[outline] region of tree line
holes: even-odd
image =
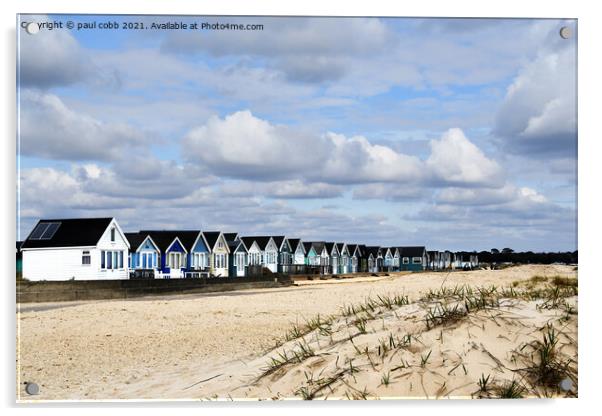
[[[524,252],[516,252],[508,247],[501,250],[493,249],[490,251],[483,251],[476,253],[480,263],[510,263],[533,264],[550,264],[554,263],[577,264],[578,262],[578,251],[568,252],[534,252],[530,251]]]

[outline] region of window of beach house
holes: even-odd
[[[115,242],[115,228],[111,228],[110,232],[110,236],[111,242]]]
[[[82,265],[89,265],[91,264],[91,260],[90,251],[86,250],[82,252]]]
[[[202,268],[204,268],[206,265],[205,257],[205,253],[197,253],[197,267]]]
[[[408,257],[404,257],[403,260],[403,264],[409,264],[409,259]]]
[[[421,264],[422,262],[422,258],[420,257],[413,257],[413,264]]]
[[[244,253],[237,253],[236,258],[236,263],[237,267],[243,267],[244,265]]]

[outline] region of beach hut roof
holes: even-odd
[[[281,250],[283,245],[285,241],[285,236],[272,236],[273,239],[275,243],[279,250]]]
[[[243,242],[244,241],[247,248],[250,248],[253,243],[255,241],[260,249],[261,250],[265,250],[269,242],[272,238],[271,236],[245,236],[247,237],[242,237]]]
[[[425,246],[406,246],[404,247],[396,247],[399,249],[401,258],[402,257],[422,257],[425,251]]]
[[[176,238],[177,238],[186,250],[190,252],[201,230],[141,230],[138,234],[142,236],[142,240],[138,245],[145,239],[147,235],[150,236],[159,249],[164,252],[170,247]]]
[[[21,249],[30,248],[65,247],[94,246],[97,244],[111,222],[114,218],[77,218],[73,219],[40,219],[21,246]]]
[[[203,235],[207,244],[208,244],[208,249],[212,251],[219,238],[219,236],[223,233],[219,231],[203,231]]]
[[[223,233],[224,237],[228,243],[231,242],[235,241],[239,239],[239,237],[238,233]]]
[[[365,249],[366,256],[368,256],[371,254],[375,257],[377,257],[378,256],[381,249],[379,246],[366,246]]]
[[[299,244],[301,241],[301,239],[295,238],[289,238],[288,240],[292,251],[296,251],[297,247],[298,249]]]

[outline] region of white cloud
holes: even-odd
[[[370,183],[372,184],[361,185],[354,187],[352,195],[353,199],[362,200],[371,200],[369,199],[382,200],[396,202],[415,202],[428,197],[431,190],[409,184],[403,186],[399,186],[395,184],[387,183]]]
[[[318,198],[322,199],[338,197],[342,195],[345,187],[330,184],[317,182],[315,183],[309,183],[298,180],[290,180],[292,181],[287,181],[272,183],[268,184],[268,189],[266,189],[266,195],[274,198],[293,199],[301,199]]]
[[[281,125],[274,125],[252,115],[250,111],[240,111],[220,119],[214,116],[203,126],[192,130],[183,141],[184,155],[192,161],[200,161],[214,172],[224,176],[270,180],[286,178],[304,178],[313,182],[346,183],[418,180],[421,176],[421,164],[418,158],[395,152],[389,147],[371,144],[366,138],[359,136],[348,138],[342,135],[331,133],[320,135]]]
[[[85,80],[89,75],[90,61],[68,30],[42,30],[34,36],[21,31],[19,50],[20,50],[19,69],[20,81],[23,86],[35,86],[44,88],[59,85],[66,85]],[[27,20],[35,21],[50,20],[46,17],[38,16]]]
[[[444,198],[439,195],[433,204],[423,206],[415,212],[403,215],[404,219],[416,222],[452,222],[458,225],[458,229],[469,227],[483,230],[487,227],[497,228],[501,230],[509,227],[516,228],[540,227],[540,231],[554,231],[555,227],[559,229],[567,223],[576,227],[576,210],[560,206],[549,201],[535,190],[528,188],[514,188],[512,194],[499,197],[497,201],[492,198],[485,204],[481,204],[481,199],[472,195],[462,194],[463,190],[459,189],[452,191]],[[451,198],[451,192],[458,192],[459,194]],[[565,239],[571,235],[564,235]]]
[[[321,135],[282,125],[275,125],[256,117],[249,111],[240,111],[220,119],[214,116],[203,126],[192,130],[183,140],[183,155],[192,163],[200,162],[215,174],[235,178],[271,181],[278,179],[292,179],[315,183],[344,184],[379,183],[385,182],[437,186],[453,185],[460,186],[489,186],[498,187],[503,185],[503,174],[499,164],[485,156],[481,150],[468,140],[460,129],[450,129],[438,140],[431,141],[431,154],[426,161],[397,151],[388,146],[374,144],[362,136],[349,137],[331,132]]]
[[[20,170],[20,190],[21,204],[31,216],[40,217],[58,215],[65,216],[65,211],[70,212],[78,210],[88,210],[92,212],[105,209],[117,209],[127,207],[128,203],[118,198],[92,192],[86,189],[81,180],[76,175],[52,168],[32,168]],[[87,166],[82,168],[94,175],[98,172],[96,167]]]
[[[452,187],[442,189],[436,196],[436,201],[443,204],[458,205],[480,206],[504,204],[509,207],[530,209],[548,203],[547,198],[532,188],[524,187],[518,187],[507,182],[503,187],[497,188],[456,188]]]
[[[575,50],[574,45],[555,50],[542,52],[535,60],[524,66],[507,91],[506,97],[497,114],[494,131],[496,135],[504,139],[504,148],[514,153],[525,154],[532,157],[573,157],[576,149],[577,137],[576,84],[576,69]]]
[[[192,130],[183,141],[184,156],[192,160],[201,161],[214,172],[226,176],[263,179],[285,178],[295,174],[301,174],[324,163],[332,146],[328,141],[320,137],[291,129],[285,126],[273,125],[252,115],[250,111],[239,111],[222,119],[211,117],[204,126]]]
[[[234,31],[184,32],[170,33],[161,47],[162,51],[169,53],[185,53],[206,52],[217,57],[230,56],[249,57],[259,57],[268,61],[269,66],[280,71],[291,81],[318,83],[340,79],[351,68],[350,59],[357,56],[369,56],[385,52],[392,39],[392,33],[385,23],[378,19],[370,18],[260,18],[239,18],[231,17],[228,22],[249,23],[262,23],[265,30],[240,32]],[[222,17],[208,20],[223,20]]]
[[[388,182],[420,181],[423,175],[421,161],[416,157],[400,153],[386,146],[373,144],[363,136],[356,136],[349,138],[339,134],[329,133],[325,136],[334,144],[334,149],[323,168],[320,175],[323,180],[339,183]]]
[[[313,199],[317,198],[321,199],[338,197],[342,195],[345,189],[344,187],[325,183],[315,182],[306,182],[299,180],[285,180],[281,181],[262,182],[244,181],[229,181],[220,186],[220,192],[225,195],[240,197],[257,197],[262,196],[281,199]]]
[[[61,29],[49,30],[42,29],[35,35],[29,35],[20,27],[18,70],[20,85],[24,87],[36,87],[44,89],[59,86],[65,86],[81,82],[87,82],[93,85],[104,87],[117,87],[119,83],[119,78],[116,71],[102,71],[95,63],[88,51],[80,46],[76,39],[71,35],[70,31]],[[54,20],[46,16],[29,16],[21,16],[22,21],[33,22],[50,22]]]
[[[431,140],[431,154],[425,163],[436,181],[443,183],[470,186],[483,186],[500,185],[503,180],[503,171],[497,162],[486,157],[480,149],[466,138],[462,130],[455,128],[449,130],[438,140]]]
[[[248,111],[240,111],[222,119],[212,118],[202,127],[192,130],[183,141],[184,154],[192,160],[200,160],[215,172],[227,176],[247,178],[252,177],[265,180],[290,177],[310,179],[314,182],[349,183],[368,181],[406,180],[419,177],[419,162],[417,158],[398,153],[385,146],[373,145],[365,138],[360,136],[349,138],[331,133],[322,136],[297,130],[289,127],[271,124],[254,116]]]
[[[141,132],[124,123],[106,123],[68,108],[57,95],[30,90],[23,90],[20,97],[20,135],[21,151],[22,155],[62,160],[113,160],[120,157],[133,147],[145,146],[149,145],[153,138],[145,135]]]
[[[194,192],[198,189],[213,184],[216,178],[206,175],[200,175],[192,169],[184,165],[180,165],[173,161],[163,161],[150,156],[144,157],[126,156],[111,168],[101,167],[97,165],[87,165],[73,168],[73,173],[81,183],[86,191],[117,198],[123,197],[133,199],[166,201],[184,197]]]

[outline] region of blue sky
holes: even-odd
[[[192,228],[232,230],[247,234],[285,234],[292,237],[386,245],[426,244],[430,249],[473,250],[508,247],[518,250],[576,250],[576,36],[564,40],[557,34],[563,25],[578,31],[574,20],[488,19],[309,18],[122,16],[21,16],[21,21],[130,22],[223,22],[263,24],[263,31],[41,30],[37,35],[19,34],[20,144],[20,235],[24,238],[39,217],[116,216],[123,228]]]

